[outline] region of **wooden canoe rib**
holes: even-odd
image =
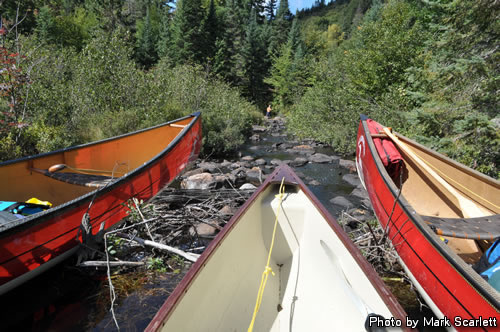
[[[288,166],[282,165],[272,173],[235,215],[208,247],[160,309],[149,325],[146,331],[246,331],[251,321],[260,281],[270,251],[271,253],[271,268],[276,275],[269,275],[260,309],[256,317],[254,331],[340,331],[365,330],[364,324],[369,314],[375,313],[387,318],[394,317],[403,321],[407,315],[371,266],[333,218]],[[286,184],[282,201],[276,196],[283,178]],[[275,241],[271,250],[272,235],[277,214],[279,215]]]
[[[53,207],[45,211],[23,218],[6,222],[0,224],[0,294],[4,293],[69,256],[77,250],[79,242],[76,237],[84,212],[89,212],[92,231],[94,235],[113,226],[126,216],[128,209],[125,203],[132,198],[147,201],[173,180],[188,164],[196,159],[201,148],[201,115],[199,112],[161,125],[131,133],[95,142],[48,153],[0,163],[0,201],[24,202],[32,197],[51,202]],[[48,171],[58,165],[66,165],[67,169],[55,172]],[[82,170],[93,174],[80,173]]]
[[[356,163],[359,176],[369,195],[375,213],[382,226],[388,230],[388,236],[392,241],[402,264],[422,296],[439,318],[446,317],[452,321],[456,317],[468,320],[491,318],[500,321],[500,294],[471,267],[477,263],[483,253],[500,234],[500,182],[486,176],[433,151],[401,135],[386,130],[382,136],[379,132],[383,127],[362,115],[358,133]],[[393,141],[404,163],[400,177],[391,177],[387,171],[376,145],[380,146],[380,140]],[[455,325],[460,330],[465,327]],[[467,218],[473,214],[475,218]]]

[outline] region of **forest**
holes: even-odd
[[[500,118],[498,110],[499,54],[499,2],[486,0],[339,0],[328,3],[319,0],[311,7],[291,14],[287,0],[127,0],[0,0],[0,161],[21,157],[100,139],[143,128],[198,111],[203,113],[204,156],[221,156],[236,152],[248,136],[252,125],[261,121],[267,104],[287,119],[289,130],[298,137],[310,137],[329,144],[339,153],[353,155],[359,115],[364,114],[483,173],[499,179],[500,143]]]

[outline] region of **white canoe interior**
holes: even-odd
[[[254,331],[365,331],[364,325],[367,315],[372,312],[390,319],[392,314],[372,284],[320,212],[299,187],[287,185],[279,217],[279,223],[271,258],[271,267],[276,275],[270,275],[265,289],[261,306],[255,322]],[[246,331],[251,320],[262,275],[269,251],[279,200],[276,196],[279,185],[268,186],[255,200],[222,240],[186,289],[164,322],[163,331]]]

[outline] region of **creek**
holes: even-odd
[[[75,267],[75,259],[71,259],[56,267],[3,296],[0,313],[4,330],[59,331],[117,331],[109,310],[110,305],[108,281],[104,269]],[[268,121],[267,127],[255,127],[254,136],[240,149],[240,159],[225,163],[228,172],[238,166],[229,167],[230,163],[239,162],[247,166],[247,172],[261,158],[259,167],[265,175],[270,173],[276,164],[283,162],[298,165],[293,168],[332,215],[337,218],[341,217],[343,211],[362,214],[366,220],[374,217],[363,194],[352,195],[357,187],[351,161],[344,161],[329,147],[314,141],[298,141],[286,134],[283,121]],[[137,272],[133,270],[122,275],[113,275],[112,280],[118,296],[115,311],[121,330],[130,331],[143,330],[188,269],[189,264],[182,264],[174,271],[159,273]],[[416,319],[432,315],[428,309],[420,310],[420,303],[409,283],[388,277],[386,281],[411,318]],[[312,153],[326,155],[328,162],[312,162]],[[343,205],[333,204],[331,200],[339,196],[343,197]],[[225,164],[220,160],[209,161],[221,165]]]

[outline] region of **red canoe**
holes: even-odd
[[[422,296],[442,323],[450,322],[458,330],[474,327],[480,330],[489,330],[500,324],[500,293],[473,268],[500,235],[500,182],[458,163],[384,127],[372,120],[362,116],[357,139],[356,163],[359,176],[369,195],[376,216],[392,242],[403,266]]]
[[[126,203],[131,197],[146,201],[151,198],[174,179],[188,164],[196,159],[201,147],[201,113],[194,114],[161,125],[116,137],[48,153],[0,163],[0,207],[0,248],[0,294],[4,293],[68,257],[75,252],[81,240],[80,228],[84,214],[88,212],[93,235],[113,226],[125,217],[128,210]],[[52,209],[39,204],[45,201],[51,202]],[[34,197],[40,201],[30,200],[38,204],[22,203]],[[33,214],[37,207],[45,211]]]

